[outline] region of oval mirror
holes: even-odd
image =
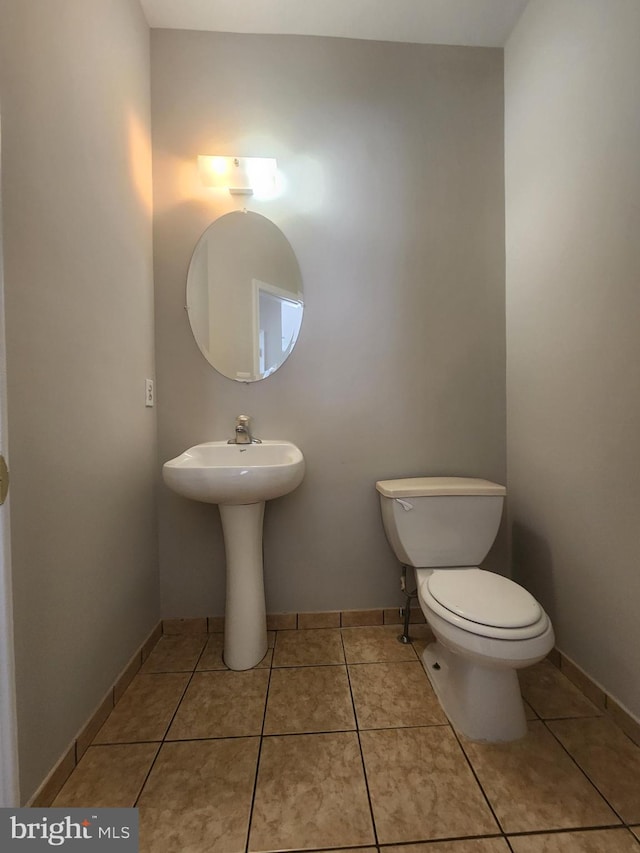
[[[194,250],[187,276],[187,310],[193,334],[200,350],[214,368],[228,378],[243,382],[251,382],[266,378],[281,366],[293,349],[299,333],[303,311],[302,278],[296,257],[287,239],[278,227],[267,218],[257,213],[233,211],[218,218],[205,230]]]

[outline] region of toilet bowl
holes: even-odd
[[[513,581],[478,567],[490,549],[499,528],[506,488],[489,481],[466,478],[412,478],[378,482],[384,530],[400,563],[415,568],[418,601],[436,640],[425,649],[421,659],[435,692],[450,721],[460,733],[473,740],[495,742],[516,740],[526,734],[527,726],[516,670],[541,661],[554,646],[554,632],[549,618],[534,597]]]

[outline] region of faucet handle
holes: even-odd
[[[252,436],[249,426],[251,419],[248,415],[239,415],[236,417],[235,434],[235,438],[229,440],[228,443],[245,444],[262,444],[261,440]]]

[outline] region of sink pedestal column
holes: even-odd
[[[240,505],[219,505],[224,537],[226,557],[226,593],[224,647],[223,657],[226,665],[233,670],[245,670],[253,667],[261,661],[268,651],[263,570],[262,541],[264,502]]]

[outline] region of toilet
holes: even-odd
[[[516,670],[540,662],[554,646],[554,633],[550,620],[536,599],[516,582],[478,567],[492,546],[499,529],[506,490],[504,486],[486,480],[455,477],[427,477],[380,481],[375,485],[379,493],[384,531],[400,564],[415,568],[418,601],[436,640],[425,649],[421,660],[441,705],[456,730],[471,740],[493,742],[512,741],[524,736],[528,728]]]

